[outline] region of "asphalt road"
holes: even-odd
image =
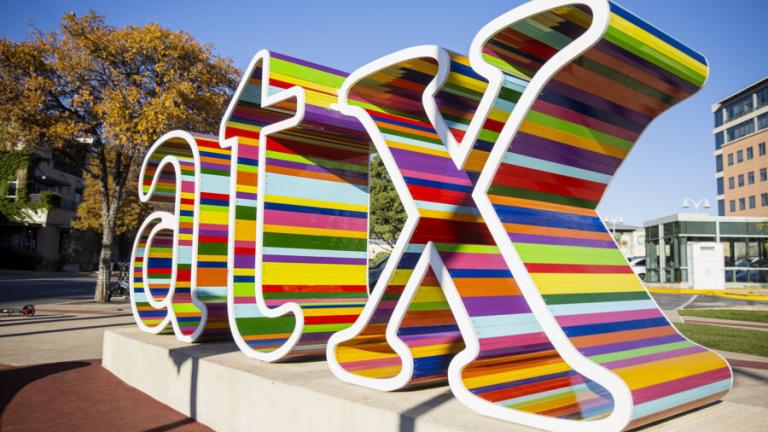
[[[87,300],[92,299],[96,282],[95,276],[81,273],[44,272],[16,271],[12,270],[0,270],[0,308],[19,307],[29,303],[36,304],[48,304],[68,301]],[[686,308],[735,307],[749,305],[764,304],[766,303],[751,302],[711,296],[698,295],[693,301],[686,305]],[[678,308],[692,299],[692,295],[653,294],[654,298],[663,310],[672,310]]]
[[[19,307],[30,303],[35,305],[57,303],[66,301],[89,300],[93,298],[96,281],[95,275],[80,273],[44,272],[16,271],[12,270],[0,270],[0,308]]]

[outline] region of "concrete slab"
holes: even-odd
[[[341,382],[332,375],[323,361],[269,364],[249,359],[238,351],[233,343],[183,344],[168,336],[152,336],[131,328],[106,330],[104,338],[103,366],[128,384],[181,412],[218,431],[236,431],[255,430],[335,432],[339,430],[362,430],[374,432],[491,431],[528,431],[532,429],[483,417],[463,406],[452,396],[447,386],[390,393],[379,392]],[[768,421],[768,408],[727,400],[643,429],[656,431],[679,430],[713,431],[736,430],[742,431],[761,430]],[[757,379],[738,397],[742,401],[749,398],[764,398],[765,382]]]

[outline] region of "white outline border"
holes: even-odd
[[[271,94],[269,82],[271,56],[269,50],[262,50],[254,55],[226,111],[219,128],[219,143],[222,148],[231,148],[229,204],[228,263],[227,305],[228,319],[232,336],[240,350],[248,357],[268,362],[279,361],[289,354],[303,334],[304,322],[303,310],[297,302],[286,302],[275,308],[269,308],[264,298],[262,285],[263,275],[263,253],[264,207],[266,180],[266,161],[267,149],[266,142],[268,135],[297,126],[302,122],[305,112],[305,94],[303,88],[296,86]],[[296,112],[291,117],[263,127],[259,133],[258,163],[256,193],[257,193],[254,285],[256,306],[265,319],[281,317],[289,313],[294,315],[296,324],[289,338],[277,349],[267,352],[258,351],[249,346],[238,329],[235,313],[234,292],[234,261],[237,194],[237,166],[239,142],[237,137],[226,139],[226,128],[235,109],[255,70],[260,64],[262,68],[261,87],[261,108],[265,109],[275,104],[292,98],[296,99]]]

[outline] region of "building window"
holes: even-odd
[[[730,208],[730,212],[735,212],[736,210],[736,204],[735,200],[730,200],[729,204]]]
[[[720,178],[717,178],[717,193],[718,195],[722,195],[724,192],[724,182],[722,177],[718,177]]]
[[[735,178],[733,177],[729,177],[728,181],[729,189],[731,189],[731,190],[735,188]]]
[[[723,113],[722,109],[718,109],[718,110],[714,112],[714,115],[715,127],[720,127],[723,123]]]
[[[743,158],[743,152],[744,151],[740,150],[738,151],[737,152],[737,159],[736,157],[737,163],[742,163],[744,159]]]
[[[745,175],[742,174],[738,175],[738,185],[739,187],[743,187],[744,185],[744,176]]]
[[[754,184],[755,180],[754,172],[752,171],[751,171],[747,173],[747,181],[749,185],[750,185]]]
[[[726,133],[728,142],[730,142],[753,133],[755,131],[755,127],[753,119],[749,119],[737,125],[727,129]],[[768,118],[765,119],[768,121]]]
[[[721,148],[724,143],[724,134],[722,131],[715,134],[716,148],[717,149]]]
[[[757,117],[758,129],[759,130],[765,129],[768,128],[768,112]]]
[[[758,154],[759,156],[763,156],[766,155],[766,143],[764,142],[758,144]]]
[[[754,108],[752,95],[750,94],[730,104],[725,107],[726,112],[728,121],[735,119],[751,112]]]
[[[739,210],[745,210],[746,206],[745,205],[745,198],[739,198]]]
[[[760,171],[760,180],[761,182],[768,181],[768,169],[766,168],[761,168]]]
[[[728,162],[728,166],[732,166],[734,162],[733,155],[732,153],[727,155]]]
[[[754,155],[753,154],[753,149],[751,146],[747,148],[746,151],[747,160],[749,160],[753,159]]]
[[[754,209],[756,207],[756,203],[755,196],[750,196],[749,199],[749,207],[750,209]]]
[[[768,193],[762,193],[761,196],[761,203],[763,207],[768,206]]]
[[[725,204],[724,200],[718,200],[718,215],[720,216],[724,216],[725,212]],[[766,199],[768,199],[768,194],[762,194],[766,196]]]
[[[716,172],[718,172],[718,173],[723,171],[723,160],[722,155],[717,155],[716,158]]]
[[[761,89],[756,92],[757,100],[757,108],[759,108],[768,105],[768,87],[766,87]]]

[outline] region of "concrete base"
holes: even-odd
[[[218,431],[311,431],[315,432],[362,431],[370,432],[505,431],[529,431],[533,429],[491,419],[474,413],[457,401],[446,386],[419,390],[385,393],[343,383],[332,375],[323,361],[269,364],[249,359],[239,352],[234,343],[188,344],[179,343],[171,336],[152,336],[133,328],[106,331],[104,335],[103,366],[125,382],[173,408]],[[698,431],[755,430],[766,421],[765,408],[723,402],[651,427],[644,430],[694,430]]]

